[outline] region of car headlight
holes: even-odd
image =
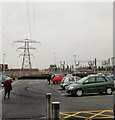
[[[69,87],[68,90],[71,90],[75,87]]]

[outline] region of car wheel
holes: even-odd
[[[58,82],[59,81],[54,81],[54,84],[57,84]]]
[[[66,89],[67,89],[68,86],[67,85],[63,88]]]
[[[106,90],[106,94],[109,95],[111,95],[113,91],[112,88],[107,88]]]
[[[81,89],[77,89],[79,90],[76,90],[76,95],[79,97],[83,95],[83,91]]]

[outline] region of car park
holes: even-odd
[[[110,77],[106,76],[92,75],[88,75],[88,76],[81,79],[76,83],[68,86],[66,90],[67,93],[74,95],[81,96],[85,94],[86,93],[103,93],[103,92],[109,95],[111,95],[114,89],[114,84],[112,80],[111,81]]]
[[[63,78],[60,84],[60,85],[62,89],[66,89],[68,85],[75,83],[82,78],[79,77],[77,76],[67,76]]]
[[[53,83],[54,84],[60,83],[61,81],[65,76],[64,74],[56,74],[52,76],[51,79],[51,80]]]

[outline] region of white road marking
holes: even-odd
[[[41,83],[41,81],[31,81],[33,82],[29,82],[29,84]]]

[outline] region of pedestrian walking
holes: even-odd
[[[6,99],[6,95],[8,94],[8,100],[10,97],[10,93],[12,89],[12,87],[11,80],[7,80],[5,81],[4,82],[4,91],[5,89],[4,95],[4,99]]]
[[[50,74],[47,79],[48,83],[49,84],[50,84],[51,76]]]

